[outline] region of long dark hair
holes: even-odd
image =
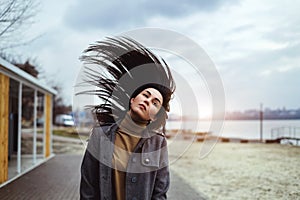
[[[97,87],[97,90],[91,90],[78,93],[79,94],[89,94],[96,95],[101,99],[103,103],[93,106],[93,110],[100,125],[108,123],[113,123],[122,118],[129,109],[130,98],[135,97],[139,92],[148,87],[152,87],[158,90],[163,95],[163,105],[157,116],[157,120],[151,124],[151,129],[158,129],[165,125],[167,116],[166,112],[169,111],[169,102],[175,90],[175,84],[170,69],[164,60],[158,57],[148,49],[141,44],[130,38],[121,36],[119,37],[110,37],[91,45],[85,50],[80,58],[84,63],[86,76],[85,81]]]

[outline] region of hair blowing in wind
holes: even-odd
[[[80,59],[84,64],[85,70],[85,81],[89,84],[96,86],[96,90],[83,91],[77,94],[97,95],[101,100],[100,104],[91,106],[95,114],[100,125],[108,123],[112,123],[122,118],[129,109],[130,98],[142,89],[146,87],[152,87],[160,91],[163,97],[163,103],[161,111],[158,118],[155,123],[151,124],[152,128],[160,128],[165,125],[165,121],[167,117],[166,111],[169,111],[169,102],[175,90],[175,83],[171,74],[170,68],[162,58],[158,58],[154,53],[144,46],[131,38],[121,36],[119,37],[109,37],[102,41],[98,41],[88,47],[83,53]]]

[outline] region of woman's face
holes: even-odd
[[[153,88],[147,88],[140,93],[135,97],[130,100],[131,105],[130,106],[130,114],[133,120],[137,122],[146,123],[150,120],[153,121],[156,119],[156,114],[158,113],[162,106],[163,100],[161,93],[157,90]]]

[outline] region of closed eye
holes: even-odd
[[[155,107],[159,107],[160,106],[160,102],[156,100],[155,101],[154,99],[153,104]]]

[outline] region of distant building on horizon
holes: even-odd
[[[273,110],[269,108],[265,108],[263,112],[263,119],[270,120],[277,120],[300,119],[300,108],[298,109],[285,109],[287,108],[277,109]],[[249,110],[241,111],[227,112],[226,115],[225,119],[228,120],[256,120],[260,119],[260,112],[259,110],[251,109]]]

